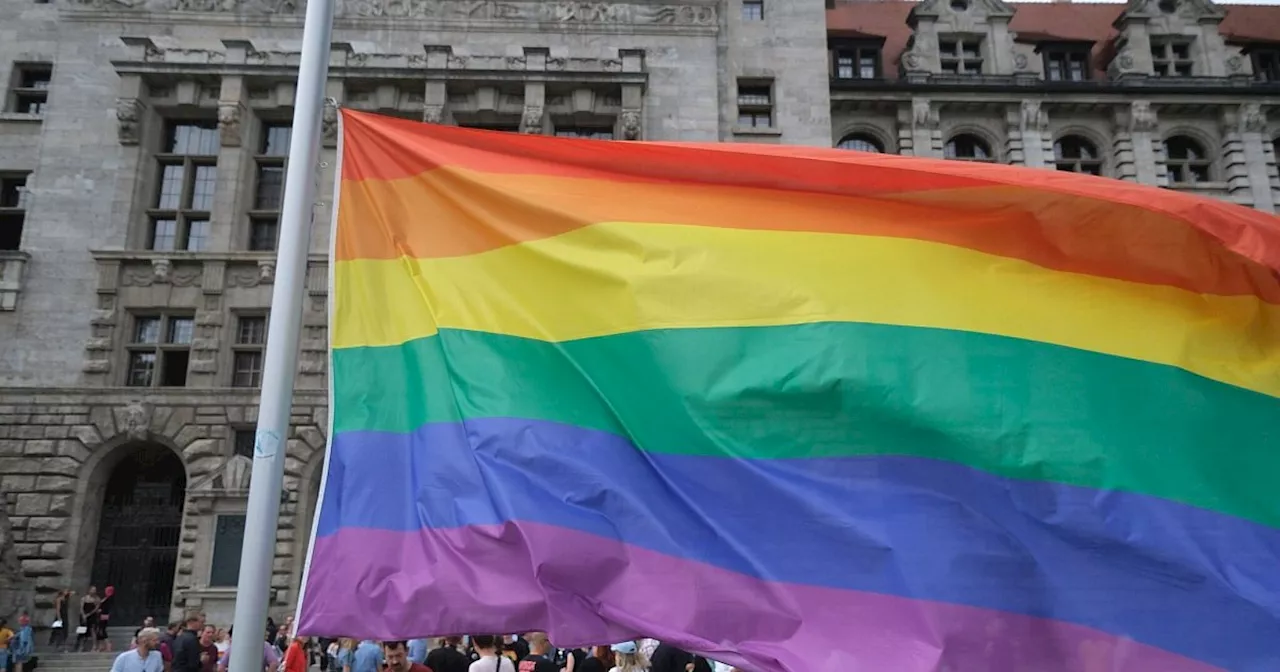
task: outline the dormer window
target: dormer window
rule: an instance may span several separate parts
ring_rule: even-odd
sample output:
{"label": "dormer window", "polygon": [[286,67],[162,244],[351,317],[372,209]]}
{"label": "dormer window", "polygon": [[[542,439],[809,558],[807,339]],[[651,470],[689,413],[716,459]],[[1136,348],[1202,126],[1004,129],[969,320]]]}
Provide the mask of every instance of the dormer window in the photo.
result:
{"label": "dormer window", "polygon": [[971,37],[958,38],[957,37],[939,39],[941,71],[947,74],[976,75],[981,74],[983,62],[981,55],[981,38]]}
{"label": "dormer window", "polygon": [[1264,82],[1280,82],[1280,47],[1254,50],[1250,53],[1255,79]]}
{"label": "dormer window", "polygon": [[1077,82],[1089,79],[1090,46],[1086,44],[1075,45],[1071,44],[1045,46],[1041,49],[1042,53],[1045,77],[1046,81],[1070,81]]}
{"label": "dormer window", "polygon": [[1188,77],[1192,75],[1193,69],[1193,61],[1191,57],[1191,42],[1185,38],[1168,36],[1152,36],[1151,41],[1151,50],[1155,76],[1164,77]]}
{"label": "dormer window", "polygon": [[874,44],[842,43],[833,45],[831,52],[831,64],[832,76],[837,79],[854,80],[871,80],[880,78],[880,49],[878,45]]}

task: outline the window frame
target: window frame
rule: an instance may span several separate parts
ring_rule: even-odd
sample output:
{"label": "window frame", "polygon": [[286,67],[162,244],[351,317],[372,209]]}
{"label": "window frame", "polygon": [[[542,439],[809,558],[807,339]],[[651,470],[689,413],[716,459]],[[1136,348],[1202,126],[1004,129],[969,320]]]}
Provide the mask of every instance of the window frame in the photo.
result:
{"label": "window frame", "polygon": [[[26,223],[28,186],[32,172],[28,171],[2,171],[0,175],[0,251],[16,251],[20,249],[22,238]],[[21,184],[12,188],[17,195],[16,199],[8,206],[4,200],[6,186],[21,179]],[[16,231],[11,234],[10,227]]]}
{"label": "window frame", "polygon": [[[260,389],[265,365],[265,349],[269,324],[269,314],[264,312],[247,312],[235,312],[235,331],[232,335],[228,386],[237,389]],[[261,335],[259,341],[246,341],[242,339],[245,324],[250,320],[261,321]],[[239,364],[242,356],[256,358],[257,369],[247,368],[242,371],[249,376],[247,383],[241,382],[242,369]]]}
{"label": "window frame", "polygon": [[[251,203],[247,216],[247,227],[245,245],[245,250],[260,252],[277,252],[280,229],[280,220],[287,177],[289,145],[292,137],[292,122],[273,120],[264,120],[259,126],[259,135],[257,149],[253,158],[254,164],[253,188],[250,194]],[[281,175],[278,198],[277,208],[263,208],[259,199],[261,195],[263,171],[267,168],[278,169]],[[288,127],[288,139],[282,153],[271,152],[271,130]],[[269,226],[272,234],[269,246],[261,241],[259,235],[262,226]]]}
{"label": "window frame", "polygon": [[[959,131],[950,136],[944,144],[944,159],[977,163],[999,163],[999,156],[994,150],[991,142],[981,135],[973,132]],[[988,156],[984,158],[970,157],[963,157],[950,150],[959,138],[972,138],[983,150]]]}
{"label": "window frame", "polygon": [[765,20],[765,11],[764,0],[742,0],[741,15],[741,20],[745,22],[760,22]]}
{"label": "window frame", "polygon": [[[1089,42],[1051,42],[1040,44],[1037,48],[1041,55],[1042,60],[1043,78],[1045,82],[1080,82],[1089,81],[1093,78],[1092,67],[1092,50],[1093,44]],[[1073,60],[1078,60],[1081,64],[1081,77],[1077,80],[1070,77],[1072,73],[1071,67]],[[1062,78],[1054,79],[1050,74],[1058,70],[1054,62],[1056,58],[1061,58],[1061,65],[1066,69],[1061,71]]]}
{"label": "window frame", "polygon": [[[1149,38],[1153,71],[1153,75],[1157,77],[1189,77],[1194,76],[1196,67],[1193,49],[1195,42],[1193,37],[1180,35],[1154,35]],[[1186,58],[1176,58],[1174,51],[1177,46],[1184,46],[1186,50]],[[1157,47],[1162,52],[1158,57],[1157,53]],[[1162,64],[1167,68],[1162,71]],[[1179,72],[1184,67],[1186,72]]]}
{"label": "window frame", "polygon": [[[212,212],[217,191],[219,143],[212,154],[177,153],[169,150],[176,145],[178,129],[185,126],[194,126],[213,133],[214,137],[218,137],[217,121],[204,119],[165,119],[161,149],[154,154],[157,169],[154,187],[146,214],[147,224],[144,243],[145,249],[163,252],[195,252],[206,251],[212,225]],[[181,191],[178,195],[177,207],[164,207],[166,170],[171,167],[181,167]],[[202,210],[194,207],[201,168],[213,168],[212,186],[208,196],[208,209]],[[174,221],[173,244],[171,248],[157,247],[159,237],[158,224],[162,221]],[[192,250],[192,223],[204,223],[203,245]]]}
{"label": "window frame", "polygon": [[[828,42],[830,78],[842,81],[877,81],[883,79],[883,42],[877,40],[855,39],[833,39]],[[847,77],[842,70],[841,60],[849,60]],[[871,75],[866,77],[864,67],[871,67]],[[869,64],[863,62],[870,60]]]}
{"label": "window frame", "polygon": [[1272,83],[1280,83],[1280,45],[1270,46],[1249,49],[1249,55],[1256,81]]}
{"label": "window frame", "polygon": [[[191,357],[196,328],[194,312],[157,310],[151,311],[138,310],[130,313],[129,328],[124,346],[125,358],[123,387],[148,389],[159,388],[186,388],[191,376]],[[168,364],[168,353],[182,352],[187,356],[182,385],[168,385],[163,383]],[[134,357],[143,354],[153,354],[148,381],[145,385],[134,384]],[[173,322],[182,319],[190,323],[190,333],[186,342],[172,342]],[[156,341],[152,342],[138,340],[143,320],[158,320]]]}
{"label": "window frame", "polygon": [[566,123],[564,124],[553,124],[553,135],[557,137],[600,140],[616,140],[616,135],[614,125],[601,123],[597,124],[589,123]]}
{"label": "window frame", "polygon": [[[1106,172],[1106,161],[1097,144],[1091,139],[1078,133],[1065,133],[1053,141],[1053,147],[1054,155],[1053,160],[1055,169],[1059,171],[1100,176],[1104,176]],[[1088,159],[1067,156],[1059,151],[1066,141],[1077,141],[1087,146],[1093,153],[1096,158]],[[1093,172],[1087,168],[1094,168],[1098,172]]]}
{"label": "window frame", "polygon": [[[984,36],[964,34],[939,35],[938,41],[939,47],[939,61],[941,74],[963,76],[979,76],[983,74],[986,62],[983,52],[983,48],[986,42]],[[966,55],[965,46],[971,43],[977,45],[972,56]],[[954,70],[947,69],[947,63],[952,63],[956,66]],[[945,49],[948,43],[954,43],[955,47],[950,50]],[[970,67],[976,62],[976,68]]]}
{"label": "window frame", "polygon": [[[7,93],[4,111],[20,114],[28,114],[36,116],[43,116],[48,109],[48,94],[52,84],[54,63],[44,62],[18,62],[13,65],[10,83]],[[24,81],[25,76],[34,73],[44,74],[42,86],[26,86]],[[38,108],[34,111],[21,109],[25,102],[35,102]]]}
{"label": "window frame", "polygon": [[[1174,133],[1162,139],[1161,143],[1169,186],[1177,188],[1199,188],[1214,182],[1215,160],[1213,154],[1207,149],[1208,145],[1199,138],[1186,133]],[[1204,157],[1200,159],[1191,159],[1174,157],[1170,150],[1169,142],[1175,140],[1185,140],[1197,149]],[[1204,180],[1193,179],[1189,180],[1181,179],[1175,179],[1175,174],[1182,178],[1193,175],[1195,169],[1203,169]]]}
{"label": "window frame", "polygon": [[[777,128],[775,104],[776,98],[773,80],[739,79],[736,84],[735,97],[737,115],[736,128],[754,130],[772,130]],[[763,118],[767,123],[763,125],[756,123]],[[750,123],[742,123],[747,119]]]}
{"label": "window frame", "polygon": [[[845,133],[836,144],[834,148],[849,151],[859,151],[871,153],[886,153],[886,148],[884,143],[877,137],[869,133],[857,131]],[[864,149],[858,149],[851,147],[843,147],[844,143],[859,141],[869,144],[876,149],[870,152]]]}

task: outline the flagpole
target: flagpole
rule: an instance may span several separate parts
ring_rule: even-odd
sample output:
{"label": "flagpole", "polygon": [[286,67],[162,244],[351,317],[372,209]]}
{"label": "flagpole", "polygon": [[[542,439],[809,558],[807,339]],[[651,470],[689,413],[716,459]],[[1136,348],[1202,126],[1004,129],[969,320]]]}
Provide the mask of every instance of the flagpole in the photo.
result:
{"label": "flagpole", "polygon": [[311,0],[307,1],[288,164],[283,199],[277,261],[263,371],[258,420],[234,616],[234,629],[228,672],[261,672],[263,668],[263,643],[271,590],[271,579],[285,458],[296,372],[315,191],[325,89],[330,53],[335,0]]}

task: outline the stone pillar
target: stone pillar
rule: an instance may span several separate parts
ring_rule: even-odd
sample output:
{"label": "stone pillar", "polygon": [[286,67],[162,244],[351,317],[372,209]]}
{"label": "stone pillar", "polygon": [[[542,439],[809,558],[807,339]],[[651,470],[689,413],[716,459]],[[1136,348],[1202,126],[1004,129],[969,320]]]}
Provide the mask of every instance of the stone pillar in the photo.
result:
{"label": "stone pillar", "polygon": [[1113,145],[1117,178],[1155,186],[1164,186],[1167,182],[1167,174],[1163,154],[1163,147],[1156,137],[1158,122],[1156,114],[1148,101],[1134,101],[1126,108],[1120,108],[1116,113]]}
{"label": "stone pillar", "polygon": [[247,102],[247,86],[242,76],[223,76],[221,83],[217,111],[220,146],[217,162],[217,185],[210,218],[209,250],[247,249],[248,221],[240,214],[247,211],[248,201],[253,198],[252,189],[240,189],[244,176],[250,175],[253,168],[249,154],[253,151],[254,139],[250,128]]}
{"label": "stone pillar", "polygon": [[545,82],[526,82],[525,86],[524,105],[520,126],[520,132],[527,134],[542,134],[546,132],[547,121],[545,115]]}
{"label": "stone pillar", "polygon": [[1237,107],[1224,110],[1221,121],[1223,175],[1233,202],[1248,205],[1266,212],[1276,212],[1276,202],[1272,187],[1272,174],[1274,170],[1274,156],[1268,157],[1268,142],[1264,135],[1267,123],[1265,114],[1258,103],[1246,103]]}
{"label": "stone pillar", "polygon": [[[643,140],[643,90],[640,84],[624,84],[622,87],[621,108],[615,137],[624,140]],[[622,69],[624,73],[638,73],[644,71],[644,50],[620,50],[619,54],[622,61]]]}
{"label": "stone pillar", "polygon": [[1052,139],[1048,132],[1048,120],[1047,113],[1038,100],[1023,100],[1018,108],[1010,107],[1007,113],[1006,154],[1011,165],[1020,165],[1037,168],[1054,167],[1053,158]]}
{"label": "stone pillar", "polygon": [[913,98],[909,107],[904,105],[899,106],[898,120],[899,124],[899,148],[902,155],[942,158],[942,139],[938,109],[926,98]]}

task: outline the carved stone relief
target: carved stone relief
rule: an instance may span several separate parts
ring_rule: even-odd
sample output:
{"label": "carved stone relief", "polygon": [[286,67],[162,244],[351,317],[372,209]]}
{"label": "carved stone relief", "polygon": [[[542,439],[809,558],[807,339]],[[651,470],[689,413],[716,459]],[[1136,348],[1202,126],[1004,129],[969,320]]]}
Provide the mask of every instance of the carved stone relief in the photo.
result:
{"label": "carved stone relief", "polygon": [[1130,104],[1129,119],[1129,129],[1133,132],[1153,132],[1157,130],[1158,122],[1155,111],[1153,110],[1149,101],[1135,101]]}
{"label": "carved stone relief", "polygon": [[139,141],[141,120],[145,104],[137,98],[119,98],[117,102],[116,111],[118,126],[118,138],[120,143],[126,145],[136,145]]}
{"label": "carved stone relief", "polygon": [[934,129],[938,127],[940,122],[939,111],[926,99],[912,99],[912,123],[914,127]]}
{"label": "carved stone relief", "polygon": [[1239,109],[1239,127],[1241,132],[1252,132],[1261,133],[1266,131],[1267,127],[1267,118],[1264,111],[1259,103],[1243,103]]}
{"label": "carved stone relief", "polygon": [[1043,131],[1048,129],[1048,119],[1042,108],[1041,102],[1037,100],[1023,100],[1021,104],[1020,127],[1023,130],[1038,130]]}
{"label": "carved stone relief", "polygon": [[139,401],[133,401],[124,407],[123,411],[124,425],[124,431],[129,438],[138,441],[147,440],[150,428],[152,411],[152,407]]}
{"label": "carved stone relief", "polygon": [[221,145],[227,147],[239,147],[242,141],[241,134],[243,110],[243,105],[236,101],[221,101],[218,105],[218,123]]}
{"label": "carved stone relief", "polygon": [[521,121],[520,133],[529,134],[541,134],[543,131],[543,124],[544,110],[542,106],[533,105],[525,106]]}
{"label": "carved stone relief", "polygon": [[[717,26],[717,8],[711,5],[561,1],[447,0],[338,0],[336,14],[339,18],[393,18],[473,21],[546,22],[568,24],[686,26],[713,28]],[[178,11],[253,15],[300,14],[305,5],[304,0],[70,0],[77,7],[114,11],[144,11],[157,12]]]}
{"label": "carved stone relief", "polygon": [[327,98],[324,103],[322,118],[322,144],[327,147],[332,147],[336,146],[338,130],[338,110],[337,103],[331,98]]}
{"label": "carved stone relief", "polygon": [[641,136],[641,114],[639,110],[623,110],[620,116],[622,139],[627,140],[639,140]]}
{"label": "carved stone relief", "polygon": [[423,109],[423,122],[441,124],[444,116],[444,105],[425,105]]}

